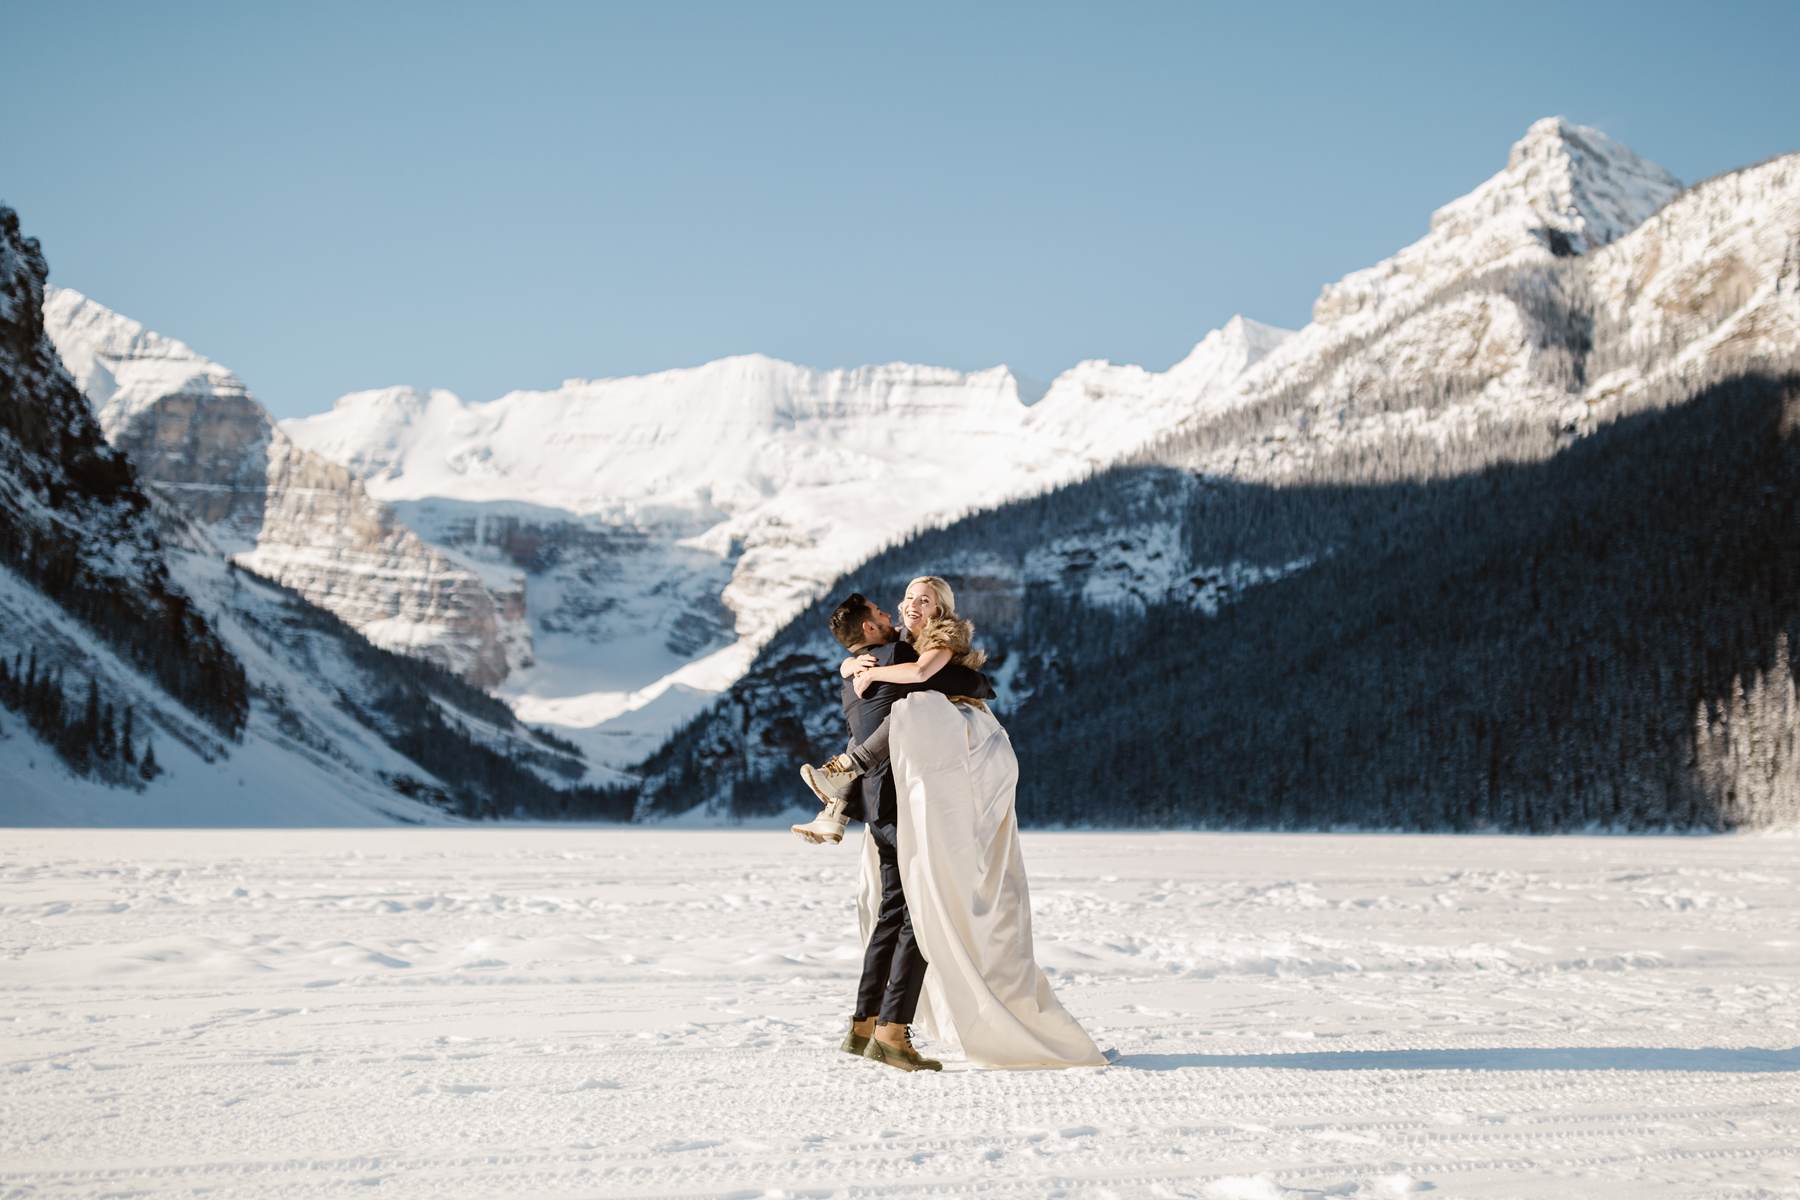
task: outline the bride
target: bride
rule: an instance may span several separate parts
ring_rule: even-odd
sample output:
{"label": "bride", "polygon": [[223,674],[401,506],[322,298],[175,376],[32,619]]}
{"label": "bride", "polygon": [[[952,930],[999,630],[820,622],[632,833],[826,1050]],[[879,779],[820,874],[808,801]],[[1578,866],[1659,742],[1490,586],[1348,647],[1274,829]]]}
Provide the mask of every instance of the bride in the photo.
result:
{"label": "bride", "polygon": [[[921,690],[896,701],[889,716],[888,751],[898,801],[897,846],[904,893],[918,947],[929,965],[915,1022],[937,1040],[959,1043],[968,1060],[984,1066],[1014,1068],[1106,1065],[1092,1039],[1058,1001],[1034,954],[1028,882],[1020,850],[1014,806],[1018,769],[1009,736],[981,701]],[[932,664],[980,662],[969,643],[973,626],[956,616],[953,590],[943,578],[925,575],[909,583],[900,612],[921,661],[874,668],[856,659],[858,691],[878,682],[917,683]],[[866,944],[880,900],[879,865],[873,841],[865,835],[858,903],[859,925]],[[948,647],[949,656],[930,653]]]}

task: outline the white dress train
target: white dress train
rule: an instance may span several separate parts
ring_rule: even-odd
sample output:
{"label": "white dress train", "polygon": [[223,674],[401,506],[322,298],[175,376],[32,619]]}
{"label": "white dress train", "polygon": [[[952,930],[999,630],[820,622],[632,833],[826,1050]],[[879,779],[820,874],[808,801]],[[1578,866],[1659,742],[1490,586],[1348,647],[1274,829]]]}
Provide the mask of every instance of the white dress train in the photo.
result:
{"label": "white dress train", "polygon": [[[897,856],[915,938],[929,964],[916,1022],[935,1041],[957,1044],[972,1063],[1009,1068],[1104,1066],[1106,1061],[1082,1027],[1060,1004],[1034,955],[1028,885],[1020,850],[1014,805],[1018,768],[1009,737],[996,719],[984,709],[953,704],[937,693],[919,693],[902,699],[892,708],[890,754],[898,802]],[[873,842],[865,832],[857,915],[866,946],[879,898],[879,865]]]}

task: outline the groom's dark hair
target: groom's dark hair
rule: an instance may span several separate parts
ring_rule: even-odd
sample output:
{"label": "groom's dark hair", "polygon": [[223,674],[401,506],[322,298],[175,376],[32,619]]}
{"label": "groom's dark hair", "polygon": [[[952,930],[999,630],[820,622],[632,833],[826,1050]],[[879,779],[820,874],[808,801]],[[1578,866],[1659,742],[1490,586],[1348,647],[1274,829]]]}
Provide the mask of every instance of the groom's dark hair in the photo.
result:
{"label": "groom's dark hair", "polygon": [[853,593],[838,604],[830,616],[829,624],[834,637],[847,649],[852,649],[864,643],[863,623],[873,619],[873,605],[860,593]]}

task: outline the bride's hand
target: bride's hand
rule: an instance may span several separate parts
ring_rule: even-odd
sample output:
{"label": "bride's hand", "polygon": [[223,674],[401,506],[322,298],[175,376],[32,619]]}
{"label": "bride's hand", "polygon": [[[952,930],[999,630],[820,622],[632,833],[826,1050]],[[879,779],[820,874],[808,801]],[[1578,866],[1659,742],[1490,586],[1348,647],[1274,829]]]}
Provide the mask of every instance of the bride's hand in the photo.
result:
{"label": "bride's hand", "polygon": [[855,655],[845,659],[840,665],[840,675],[845,678],[849,678],[860,671],[871,669],[876,665],[875,656],[866,653],[861,655]]}
{"label": "bride's hand", "polygon": [[854,689],[859,697],[864,696],[869,688],[874,682],[868,668],[863,668],[858,671],[854,679]]}

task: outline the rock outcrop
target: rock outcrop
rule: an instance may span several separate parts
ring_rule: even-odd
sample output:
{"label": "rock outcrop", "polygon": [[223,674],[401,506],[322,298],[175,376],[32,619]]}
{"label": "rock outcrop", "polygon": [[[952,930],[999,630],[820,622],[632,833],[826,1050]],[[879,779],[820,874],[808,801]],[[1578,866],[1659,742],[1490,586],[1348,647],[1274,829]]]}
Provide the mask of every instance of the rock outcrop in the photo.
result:
{"label": "rock outcrop", "polygon": [[234,374],[173,339],[157,334],[70,289],[51,288],[45,301],[45,327],[94,409],[109,440],[127,454],[143,479],[164,491],[241,564],[299,592],[382,646],[426,658],[485,688],[499,684],[513,666],[529,660],[529,637],[517,612],[520,584],[498,581],[506,599],[497,599],[478,572],[424,543],[342,467],[293,444]]}

